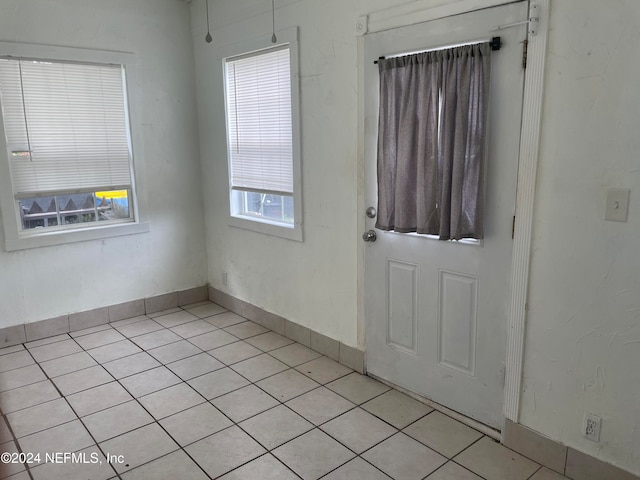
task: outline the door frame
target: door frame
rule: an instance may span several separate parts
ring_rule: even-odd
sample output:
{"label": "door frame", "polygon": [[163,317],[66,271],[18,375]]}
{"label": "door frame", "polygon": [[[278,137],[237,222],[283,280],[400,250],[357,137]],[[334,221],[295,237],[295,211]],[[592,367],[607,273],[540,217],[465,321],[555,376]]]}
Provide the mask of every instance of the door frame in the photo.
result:
{"label": "door frame", "polygon": [[[529,276],[535,188],[538,161],[546,50],[550,4],[551,0],[528,0],[529,5],[536,5],[536,35],[528,35],[527,56],[527,65],[525,73],[518,173],[513,247],[511,265],[511,290],[509,294],[508,326],[505,365],[506,369],[504,390],[503,409],[505,419],[518,423],[519,417]],[[514,0],[454,0],[444,6],[433,0],[417,0],[412,2],[369,13],[358,18],[356,24],[358,63],[358,143],[357,147],[358,163],[358,237],[365,229],[364,213],[367,207],[364,202],[365,184],[364,127],[365,94],[364,62],[374,60],[364,58],[364,35],[415,24],[510,3]],[[358,299],[357,312],[358,346],[366,352],[365,337],[365,253],[364,242],[358,242],[357,282]]]}

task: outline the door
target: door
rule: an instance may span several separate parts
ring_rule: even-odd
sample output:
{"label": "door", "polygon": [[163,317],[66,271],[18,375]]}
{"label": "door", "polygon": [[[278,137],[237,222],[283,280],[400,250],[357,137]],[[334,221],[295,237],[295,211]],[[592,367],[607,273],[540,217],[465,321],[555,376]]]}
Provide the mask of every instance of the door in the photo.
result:
{"label": "door", "polygon": [[487,144],[484,239],[480,241],[440,241],[432,237],[374,230],[375,218],[366,218],[366,229],[376,232],[376,241],[369,240],[365,248],[365,305],[367,370],[373,374],[495,428],[501,429],[506,348],[506,337],[512,246],[512,229],[515,206],[524,71],[522,65],[522,42],[526,37],[526,24],[492,33],[495,26],[521,22],[527,18],[528,5],[525,1],[369,35],[365,38],[365,200],[367,206],[377,206],[376,166],[378,111],[378,71],[372,60],[382,56],[426,50],[480,41],[500,34],[502,49],[492,53],[490,97]]}

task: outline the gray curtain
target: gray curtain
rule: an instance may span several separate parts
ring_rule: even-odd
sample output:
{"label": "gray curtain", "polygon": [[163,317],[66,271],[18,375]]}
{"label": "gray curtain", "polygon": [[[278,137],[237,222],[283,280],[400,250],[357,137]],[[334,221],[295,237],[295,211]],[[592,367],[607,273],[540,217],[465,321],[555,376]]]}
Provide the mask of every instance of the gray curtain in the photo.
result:
{"label": "gray curtain", "polygon": [[380,86],[380,101],[378,143],[378,213],[376,228],[406,233],[413,232],[436,235],[442,240],[469,238],[483,239],[484,143],[487,115],[491,46],[484,43],[379,60]]}

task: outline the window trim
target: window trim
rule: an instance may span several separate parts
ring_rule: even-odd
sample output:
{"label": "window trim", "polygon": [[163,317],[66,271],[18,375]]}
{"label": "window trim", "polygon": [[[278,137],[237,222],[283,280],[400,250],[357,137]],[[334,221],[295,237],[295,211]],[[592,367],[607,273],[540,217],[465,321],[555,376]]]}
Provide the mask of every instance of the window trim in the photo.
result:
{"label": "window trim", "polygon": [[[271,43],[271,35],[265,35],[246,41],[224,47],[221,52],[222,56],[221,62],[223,79],[223,97],[225,101],[225,125],[227,165],[227,184],[228,190],[227,199],[228,225],[234,227],[274,236],[302,242],[303,238],[301,159],[300,112],[299,77],[298,33],[298,28],[294,27],[277,32],[278,43]],[[226,84],[225,65],[228,58],[271,49],[288,44],[290,55],[291,83],[292,131],[293,163],[293,176],[294,190],[293,194],[294,210],[294,222],[291,227],[264,219],[259,219],[242,216],[232,213],[238,209],[234,203],[230,177],[230,170],[229,133],[227,127]]]}
{"label": "window trim", "polygon": [[125,105],[130,133],[130,147],[132,158],[132,211],[135,219],[131,222],[102,225],[96,223],[76,229],[64,229],[48,231],[39,229],[27,231],[21,229],[18,207],[14,197],[4,131],[4,120],[0,114],[0,209],[4,234],[4,246],[6,251],[13,251],[121,236],[148,232],[150,228],[149,222],[145,214],[147,205],[143,184],[144,161],[140,141],[140,134],[133,131],[130,126],[141,124],[136,119],[141,111],[140,104],[141,99],[136,90],[133,96],[132,91],[137,84],[134,54],[130,53],[43,45],[0,42],[0,55],[77,63],[104,64],[123,65],[126,80]]}

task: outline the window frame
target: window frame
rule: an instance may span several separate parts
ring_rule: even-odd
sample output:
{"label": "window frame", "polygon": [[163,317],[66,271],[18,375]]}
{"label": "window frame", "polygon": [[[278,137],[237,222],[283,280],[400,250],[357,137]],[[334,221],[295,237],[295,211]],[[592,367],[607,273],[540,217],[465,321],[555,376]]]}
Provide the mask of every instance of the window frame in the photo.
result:
{"label": "window frame", "polygon": [[22,230],[18,204],[14,196],[7,150],[3,116],[0,114],[0,209],[4,234],[5,251],[13,251],[121,236],[148,232],[150,228],[146,215],[146,197],[141,186],[143,182],[143,157],[141,153],[139,133],[135,133],[131,127],[141,123],[136,120],[141,110],[139,103],[141,97],[137,91],[132,92],[133,86],[137,85],[134,55],[129,53],[43,45],[0,42],[0,55],[7,57],[29,58],[76,63],[111,64],[123,66],[125,81],[124,90],[125,106],[129,131],[129,146],[131,153],[131,166],[132,178],[130,207],[133,214],[133,221],[120,223],[91,223],[76,228]]}
{"label": "window frame", "polygon": [[[223,94],[225,110],[225,129],[226,141],[228,192],[227,199],[228,225],[247,230],[297,241],[303,241],[301,160],[299,73],[298,44],[298,28],[294,27],[277,32],[278,43],[273,44],[271,40],[271,35],[263,36],[228,46],[222,50],[222,58]],[[294,221],[292,226],[262,218],[242,215],[242,203],[237,199],[242,195],[242,191],[231,189],[231,165],[230,146],[228,126],[227,90],[226,65],[227,59],[269,50],[287,44],[289,51],[291,86],[293,187],[293,199]]]}

